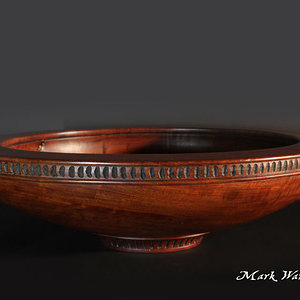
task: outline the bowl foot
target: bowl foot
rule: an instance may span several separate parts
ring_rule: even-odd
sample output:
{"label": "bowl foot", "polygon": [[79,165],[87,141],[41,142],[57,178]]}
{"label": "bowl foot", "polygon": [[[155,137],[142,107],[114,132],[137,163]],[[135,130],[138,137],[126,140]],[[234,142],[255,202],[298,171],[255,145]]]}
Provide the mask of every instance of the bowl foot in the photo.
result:
{"label": "bowl foot", "polygon": [[193,235],[173,238],[157,239],[129,238],[108,236],[100,235],[103,245],[109,248],[114,250],[127,252],[138,253],[162,253],[179,251],[186,250],[190,249],[197,246],[201,243],[204,234],[196,234],[198,235]]}

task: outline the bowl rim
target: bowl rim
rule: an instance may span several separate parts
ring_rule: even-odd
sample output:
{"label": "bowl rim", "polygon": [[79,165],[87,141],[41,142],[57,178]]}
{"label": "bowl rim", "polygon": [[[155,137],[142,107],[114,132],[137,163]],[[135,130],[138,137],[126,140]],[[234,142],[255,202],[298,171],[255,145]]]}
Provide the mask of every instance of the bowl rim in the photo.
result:
{"label": "bowl rim", "polygon": [[[163,162],[184,163],[195,163],[199,162],[204,163],[215,162],[224,163],[234,161],[259,160],[293,158],[300,155],[300,134],[284,131],[243,129],[221,128],[185,127],[127,127],[125,128],[112,128],[90,129],[71,130],[55,131],[33,132],[29,133],[2,135],[0,137],[0,159],[27,159],[45,161],[88,163],[135,163],[145,164],[150,163],[154,164]],[[15,149],[7,147],[12,145],[18,141],[23,142],[38,140],[44,140],[54,138],[63,138],[79,136],[96,135],[102,134],[109,135],[113,134],[152,133],[165,133],[170,133],[177,132],[194,133],[198,132],[232,134],[249,134],[281,137],[289,137],[299,141],[290,145],[252,150],[246,150],[194,153],[183,153],[141,154],[128,153],[120,154],[102,154],[80,153],[44,152]]]}

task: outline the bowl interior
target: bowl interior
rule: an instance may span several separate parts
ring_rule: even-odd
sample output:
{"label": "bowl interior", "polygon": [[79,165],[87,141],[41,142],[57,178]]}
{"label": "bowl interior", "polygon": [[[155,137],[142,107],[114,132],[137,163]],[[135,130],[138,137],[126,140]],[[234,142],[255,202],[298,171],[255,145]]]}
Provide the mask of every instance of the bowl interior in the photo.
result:
{"label": "bowl interior", "polygon": [[291,136],[279,134],[272,134],[260,132],[212,130],[173,130],[171,131],[147,132],[130,132],[123,133],[117,132],[108,134],[91,131],[85,134],[73,132],[62,136],[53,134],[49,136],[43,135],[23,137],[19,140],[15,138],[6,141],[1,144],[5,147],[22,150],[63,153],[103,154],[164,154],[187,153],[199,153],[222,152],[263,149],[286,146],[294,144],[298,142],[296,138]]}

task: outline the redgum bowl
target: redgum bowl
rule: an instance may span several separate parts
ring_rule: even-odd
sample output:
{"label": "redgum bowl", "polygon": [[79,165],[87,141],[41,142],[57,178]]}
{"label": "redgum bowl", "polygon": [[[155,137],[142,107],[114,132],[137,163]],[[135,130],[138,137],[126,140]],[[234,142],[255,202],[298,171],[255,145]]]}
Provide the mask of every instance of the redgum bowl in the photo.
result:
{"label": "redgum bowl", "polygon": [[0,201],[43,219],[59,224],[87,231],[98,235],[104,245],[115,250],[150,253],[178,251],[188,249],[199,245],[204,235],[211,232],[258,218],[278,210],[300,198],[300,146],[298,134],[245,130],[185,128],[120,128],[116,129],[101,129],[40,133],[20,136],[2,136],[0,142]]}

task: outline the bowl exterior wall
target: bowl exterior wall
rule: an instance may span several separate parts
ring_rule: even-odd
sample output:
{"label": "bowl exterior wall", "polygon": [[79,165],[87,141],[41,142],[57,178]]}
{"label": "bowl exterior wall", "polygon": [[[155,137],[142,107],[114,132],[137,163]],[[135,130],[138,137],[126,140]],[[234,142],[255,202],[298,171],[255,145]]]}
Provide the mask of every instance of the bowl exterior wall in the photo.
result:
{"label": "bowl exterior wall", "polygon": [[300,195],[300,176],[294,175],[263,179],[228,182],[215,182],[209,183],[160,185],[85,183],[55,182],[15,180],[0,178],[0,201],[20,209],[33,215],[55,223],[99,234],[115,236],[153,238],[174,237],[209,232],[246,222],[263,216],[273,212],[299,199]]}

